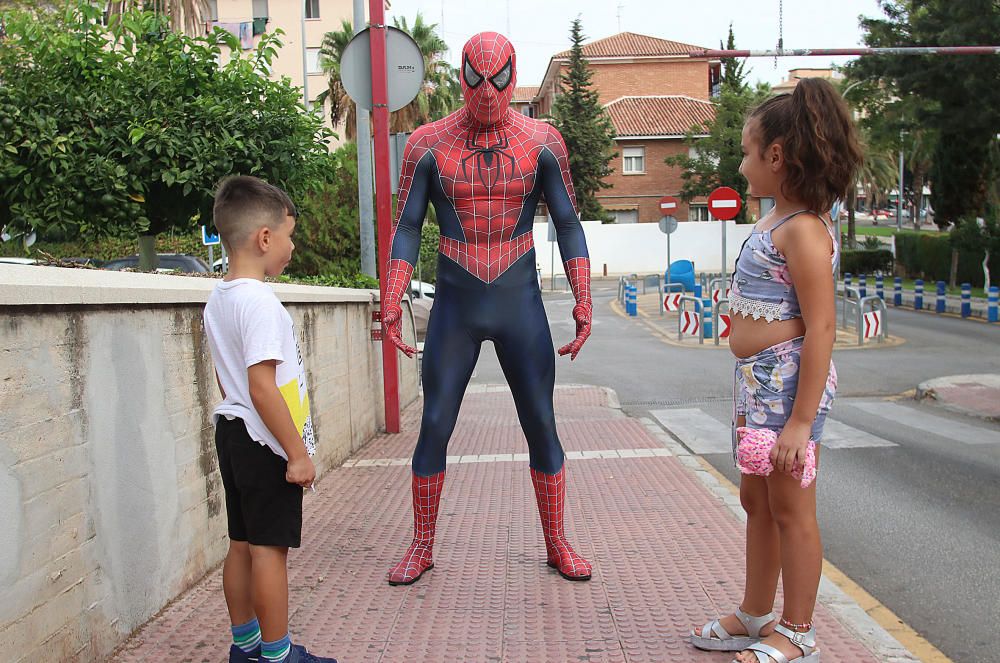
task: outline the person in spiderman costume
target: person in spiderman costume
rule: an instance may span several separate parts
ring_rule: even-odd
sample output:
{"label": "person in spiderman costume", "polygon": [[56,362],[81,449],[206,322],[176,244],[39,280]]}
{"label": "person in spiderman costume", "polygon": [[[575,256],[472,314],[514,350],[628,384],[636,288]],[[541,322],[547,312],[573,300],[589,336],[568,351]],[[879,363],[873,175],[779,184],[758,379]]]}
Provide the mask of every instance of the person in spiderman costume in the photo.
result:
{"label": "person in spiderman costume", "polygon": [[548,565],[570,580],[589,580],[592,566],[571,548],[564,534],[565,477],[564,454],[556,431],[553,403],[555,364],[552,340],[539,289],[532,232],[536,206],[543,195],[556,228],[561,256],[575,299],[576,338],[558,351],[574,360],[591,332],[590,260],[576,205],[565,143],[556,128],[510,109],[516,81],[516,55],[510,40],[492,31],[474,35],[464,47],[460,74],[465,106],[439,121],[421,126],[409,138],[404,153],[383,315],[386,337],[409,357],[417,351],[401,341],[401,302],[418,256],[421,228],[428,202],[434,206],[440,230],[436,293],[427,331],[423,360],[424,413],[412,464],[413,541],[400,562],[387,575],[391,585],[410,585],[433,566],[432,552],[439,502],[444,483],[447,447],[483,341],[492,340],[514,399],[518,416],[529,447],[530,473],[541,519]]}

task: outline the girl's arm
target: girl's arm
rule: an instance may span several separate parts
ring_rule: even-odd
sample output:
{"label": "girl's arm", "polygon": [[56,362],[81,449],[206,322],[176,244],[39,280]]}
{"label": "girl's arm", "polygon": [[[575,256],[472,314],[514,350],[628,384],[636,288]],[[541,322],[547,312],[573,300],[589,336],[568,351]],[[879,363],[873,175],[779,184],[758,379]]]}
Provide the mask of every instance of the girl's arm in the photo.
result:
{"label": "girl's arm", "polygon": [[806,331],[801,356],[798,384],[792,412],[772,453],[772,462],[781,471],[790,472],[796,462],[803,463],[812,426],[826,385],[836,332],[836,310],[831,258],[833,246],[831,237],[823,222],[811,215],[804,216],[787,225],[779,240],[784,245],[780,248],[785,256],[791,279],[797,294]]}

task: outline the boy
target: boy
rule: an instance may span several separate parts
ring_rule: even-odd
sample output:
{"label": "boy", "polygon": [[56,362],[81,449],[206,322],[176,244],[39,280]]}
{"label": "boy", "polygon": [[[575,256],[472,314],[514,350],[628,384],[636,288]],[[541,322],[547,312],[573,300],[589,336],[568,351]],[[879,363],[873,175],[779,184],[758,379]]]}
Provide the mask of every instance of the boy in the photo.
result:
{"label": "boy", "polygon": [[310,457],[315,450],[302,357],[299,351],[291,318],[264,279],[281,274],[290,260],[294,246],[292,239],[297,213],[291,200],[282,190],[253,177],[240,177],[224,179],[216,192],[213,221],[229,254],[229,272],[210,295],[204,314],[205,327],[223,400],[214,410],[217,451],[226,500],[230,546],[223,568],[223,587],[231,620],[234,643],[230,650],[229,663],[336,663],[334,659],[316,657],[288,639],[287,550],[300,545],[303,489],[312,486],[316,472]]}

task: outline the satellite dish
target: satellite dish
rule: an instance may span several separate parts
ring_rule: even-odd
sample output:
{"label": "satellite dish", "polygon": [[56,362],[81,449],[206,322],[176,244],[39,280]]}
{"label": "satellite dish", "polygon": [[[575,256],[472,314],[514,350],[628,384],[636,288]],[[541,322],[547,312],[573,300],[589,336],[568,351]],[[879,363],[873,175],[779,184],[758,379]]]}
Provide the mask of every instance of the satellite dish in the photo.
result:
{"label": "satellite dish", "polygon": [[[423,85],[424,73],[424,59],[416,43],[405,31],[392,27],[387,27],[386,38],[388,108],[390,112],[403,108],[415,98]],[[341,80],[346,92],[359,107],[369,110],[373,108],[371,84],[370,28],[359,32],[349,43],[341,56]]]}

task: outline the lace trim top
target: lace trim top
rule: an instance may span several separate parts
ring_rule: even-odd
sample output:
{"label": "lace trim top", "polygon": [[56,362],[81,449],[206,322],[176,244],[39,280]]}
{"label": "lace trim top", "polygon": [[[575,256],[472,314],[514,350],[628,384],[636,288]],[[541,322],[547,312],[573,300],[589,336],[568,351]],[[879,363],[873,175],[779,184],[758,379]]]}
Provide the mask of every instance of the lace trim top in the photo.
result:
{"label": "lace trim top", "polygon": [[[768,322],[778,320],[787,320],[801,317],[801,311],[785,258],[773,244],[771,233],[790,219],[809,210],[800,210],[781,219],[769,229],[763,231],[753,230],[742,246],[732,278],[729,306],[731,312],[741,314],[744,318],[751,315],[755,320],[763,318]],[[839,246],[833,230],[823,221],[824,225],[833,239],[833,251],[831,262],[835,269],[839,257]]]}

